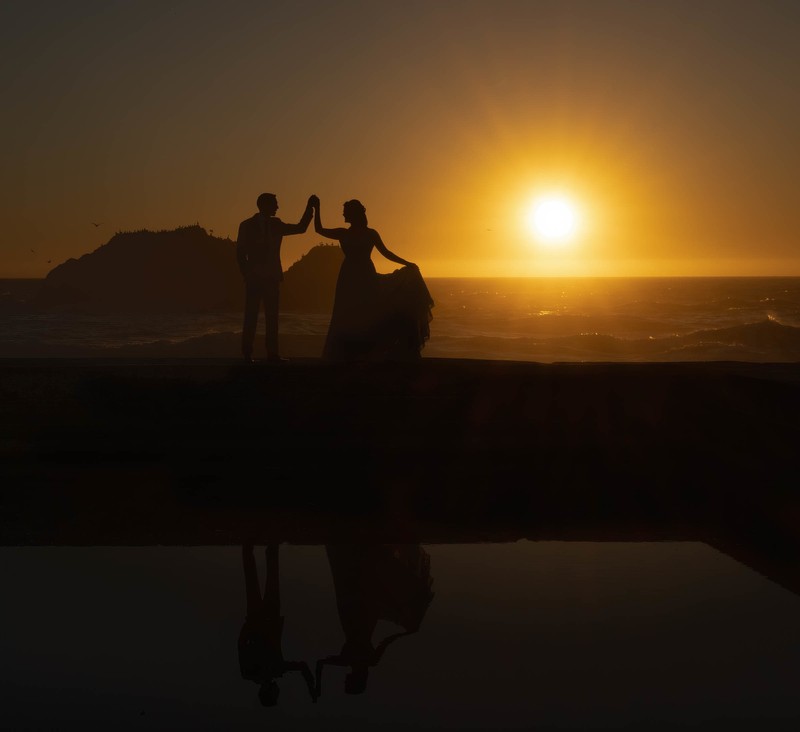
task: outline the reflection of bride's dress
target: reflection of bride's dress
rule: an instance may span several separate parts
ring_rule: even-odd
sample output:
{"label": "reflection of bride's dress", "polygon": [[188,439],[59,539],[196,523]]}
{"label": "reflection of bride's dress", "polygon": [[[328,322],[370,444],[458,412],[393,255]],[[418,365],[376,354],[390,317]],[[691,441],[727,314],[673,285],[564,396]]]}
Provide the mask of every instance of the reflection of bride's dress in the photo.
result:
{"label": "reflection of bride's dress", "polygon": [[[319,660],[316,669],[316,694],[321,694],[322,669],[325,665],[350,666],[350,671],[345,680],[345,690],[349,693],[359,693],[365,690],[370,669],[378,664],[388,646],[402,636],[417,632],[434,596],[430,571],[430,556],[420,545],[325,545],[335,589],[337,608],[344,636],[344,642],[339,653]],[[401,627],[402,631],[391,634],[375,645],[373,635],[380,620],[389,621]]]}
{"label": "reflection of bride's dress", "polygon": [[378,274],[371,259],[372,243],[357,239],[343,238],[340,243],[344,256],[337,281],[332,315],[323,353],[323,359],[334,361],[356,360],[417,359],[430,334],[431,309],[434,303],[418,268],[406,266],[387,274]]}
{"label": "reflection of bride's dress", "polygon": [[420,545],[396,545],[392,544],[366,545],[326,545],[326,551],[333,576],[339,613],[347,643],[356,640],[366,641],[370,648],[372,634],[379,618],[400,626],[407,632],[417,632],[434,594],[432,588],[433,580],[430,573],[430,556]]}

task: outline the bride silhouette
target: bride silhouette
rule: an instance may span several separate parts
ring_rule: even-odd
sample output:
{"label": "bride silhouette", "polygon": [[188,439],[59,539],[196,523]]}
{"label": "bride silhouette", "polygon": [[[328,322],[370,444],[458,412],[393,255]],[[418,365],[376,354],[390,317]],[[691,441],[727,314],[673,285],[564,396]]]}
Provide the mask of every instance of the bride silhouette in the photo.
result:
{"label": "bride silhouette", "polygon": [[[331,319],[322,358],[329,361],[415,360],[421,356],[421,351],[430,334],[431,310],[434,303],[417,266],[393,253],[386,247],[377,231],[368,226],[365,206],[358,200],[348,200],[343,207],[343,217],[349,228],[325,228],[321,221],[319,198],[314,197],[315,217],[315,232],[340,243],[344,258],[338,276]],[[403,267],[388,274],[378,274],[371,259],[372,249]]]}

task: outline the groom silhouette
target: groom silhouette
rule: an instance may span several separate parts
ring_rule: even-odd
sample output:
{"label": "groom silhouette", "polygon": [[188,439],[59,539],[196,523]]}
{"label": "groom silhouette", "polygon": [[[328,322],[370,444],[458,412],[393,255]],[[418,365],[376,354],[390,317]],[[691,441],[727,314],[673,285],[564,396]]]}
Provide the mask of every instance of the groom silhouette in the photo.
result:
{"label": "groom silhouette", "polygon": [[278,200],[274,193],[262,193],[255,201],[259,212],[240,223],[236,248],[237,262],[245,284],[245,298],[242,337],[242,355],[246,361],[251,362],[259,309],[263,303],[265,322],[265,339],[268,362],[283,362],[287,360],[280,356],[278,344],[278,331],[280,292],[280,283],[283,279],[283,273],[280,252],[283,236],[305,233],[313,215],[313,195],[309,198],[305,211],[299,222],[295,224],[285,223],[275,215],[278,209]]}

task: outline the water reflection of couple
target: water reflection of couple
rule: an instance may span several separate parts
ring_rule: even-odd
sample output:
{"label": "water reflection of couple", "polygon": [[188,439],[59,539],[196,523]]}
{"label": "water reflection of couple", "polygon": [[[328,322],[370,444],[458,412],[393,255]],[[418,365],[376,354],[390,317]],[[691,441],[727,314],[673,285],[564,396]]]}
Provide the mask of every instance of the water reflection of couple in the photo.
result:
{"label": "water reflection of couple", "polygon": [[[237,260],[245,282],[245,307],[242,337],[242,352],[245,360],[251,361],[259,307],[264,306],[267,360],[281,362],[278,345],[279,286],[283,278],[280,251],[283,236],[306,232],[313,213],[316,233],[339,242],[344,257],[337,280],[331,319],[323,351],[323,359],[334,362],[417,359],[430,333],[433,301],[417,266],[395,254],[386,247],[377,231],[368,225],[365,207],[357,200],[347,201],[342,209],[347,228],[325,228],[321,221],[319,198],[314,195],[309,198],[305,211],[298,224],[286,224],[277,217],[278,202],[276,195],[267,193],[257,198],[258,213],[241,223],[237,243]],[[388,274],[378,274],[371,258],[373,248],[390,261],[403,266]]]}
{"label": "water reflection of couple", "polygon": [[[369,670],[378,664],[388,646],[399,638],[416,632],[433,597],[429,555],[418,545],[327,545],[326,550],[334,583],[337,608],[345,641],[337,653],[318,660],[314,678],[306,661],[285,661],[282,649],[283,618],[280,607],[278,544],[266,547],[266,578],[263,596],[260,591],[252,545],[242,547],[247,603],[247,614],[238,639],[239,663],[242,677],[259,684],[259,700],[266,706],[275,706],[280,690],[276,681],[289,672],[298,672],[304,680],[312,701],[316,701],[322,693],[322,673],[325,665],[349,667],[345,680],[345,693],[359,694],[366,689]],[[373,637],[379,620],[388,620],[403,629],[375,644]]]}

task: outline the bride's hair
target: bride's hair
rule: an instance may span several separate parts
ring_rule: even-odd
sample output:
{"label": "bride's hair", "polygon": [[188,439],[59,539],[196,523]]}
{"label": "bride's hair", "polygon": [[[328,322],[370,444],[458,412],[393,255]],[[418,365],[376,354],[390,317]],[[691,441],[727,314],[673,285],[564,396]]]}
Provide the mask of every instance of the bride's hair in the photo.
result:
{"label": "bride's hair", "polygon": [[351,223],[360,224],[366,226],[367,222],[366,209],[360,201],[356,199],[353,199],[345,202],[344,207],[347,211]]}

